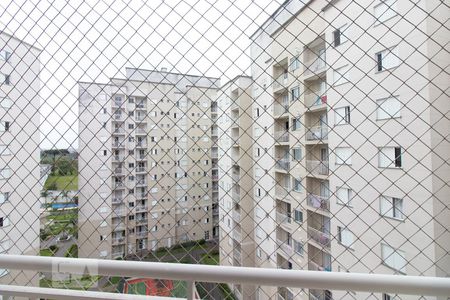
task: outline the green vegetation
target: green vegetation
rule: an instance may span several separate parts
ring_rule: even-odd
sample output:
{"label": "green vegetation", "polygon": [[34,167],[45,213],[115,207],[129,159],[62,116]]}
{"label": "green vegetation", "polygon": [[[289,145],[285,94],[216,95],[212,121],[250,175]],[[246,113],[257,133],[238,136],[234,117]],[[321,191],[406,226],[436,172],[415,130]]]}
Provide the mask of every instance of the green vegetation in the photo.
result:
{"label": "green vegetation", "polygon": [[201,259],[200,263],[202,264],[211,265],[219,265],[220,262],[219,253],[218,251],[207,254],[204,254]]}
{"label": "green vegetation", "polygon": [[49,220],[53,220],[54,222],[65,223],[76,222],[78,215],[76,211],[74,213],[73,209],[72,211],[68,212],[55,213],[48,216],[47,219]]}
{"label": "green vegetation", "polygon": [[70,289],[83,290],[87,290],[101,278],[101,276],[93,276],[85,275],[85,276],[74,278],[68,279],[70,280],[53,281],[45,278],[40,280],[40,287],[57,288]]}
{"label": "green vegetation", "polygon": [[40,256],[54,256],[57,251],[58,251],[59,247],[55,245],[53,245],[48,248],[42,249],[40,251]]}
{"label": "green vegetation", "polygon": [[146,283],[142,281],[143,282],[139,282],[132,284],[128,285],[128,288],[127,293],[129,294],[142,295],[146,295]]}
{"label": "green vegetation", "polygon": [[218,286],[222,293],[223,297],[222,299],[227,300],[236,300],[236,298],[229,287],[228,284],[222,283],[221,282]]}
{"label": "green vegetation", "polygon": [[78,258],[78,248],[76,244],[72,244],[66,252],[64,256],[66,257],[77,258]]}
{"label": "green vegetation", "polygon": [[51,175],[51,177],[50,175],[45,183],[44,188],[44,189],[49,190],[78,190],[78,175],[61,176],[57,176]]}

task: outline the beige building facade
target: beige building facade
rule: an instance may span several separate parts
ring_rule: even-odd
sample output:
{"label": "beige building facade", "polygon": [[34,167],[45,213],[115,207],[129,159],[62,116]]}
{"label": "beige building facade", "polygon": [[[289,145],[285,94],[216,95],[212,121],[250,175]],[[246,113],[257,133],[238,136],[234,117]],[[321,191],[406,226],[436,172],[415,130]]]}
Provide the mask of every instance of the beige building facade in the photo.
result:
{"label": "beige building facade", "polygon": [[[253,228],[254,200],[253,190],[254,180],[252,155],[254,142],[253,137],[253,127],[252,109],[253,105],[252,90],[252,77],[238,76],[222,86],[217,96],[217,105],[220,116],[217,121],[219,140],[219,179],[220,237],[220,251],[221,265],[254,267],[254,253],[255,249]],[[254,293],[254,287],[249,286],[233,285],[233,291],[239,297],[250,298]]]}
{"label": "beige building facade", "polygon": [[[440,1],[377,1],[370,3],[363,1],[286,1],[251,38],[253,96],[254,220],[255,266],[264,267],[326,271],[437,276],[450,276],[449,247],[450,243],[449,228],[450,213],[448,209],[450,189],[445,179],[450,177],[448,136],[450,125],[448,114],[450,101],[443,91],[448,90],[449,77],[441,68],[449,63],[448,52],[441,50],[441,45],[448,44],[449,35],[440,26],[450,14]],[[369,294],[350,291],[303,290],[286,287],[259,287],[252,298],[265,299],[367,299]],[[394,299],[392,294],[374,294],[379,299]],[[415,28],[411,26],[419,18],[426,19]],[[418,299],[418,296],[401,295],[401,299]]]}
{"label": "beige building facade", "polygon": [[159,71],[153,71],[128,68],[125,79],[112,78],[108,84],[80,83],[80,124],[79,185],[80,189],[79,204],[79,248],[81,257],[94,257],[115,258],[137,253],[142,250],[154,250],[160,247],[168,247],[188,240],[213,239],[218,233],[213,222],[213,194],[218,192],[217,182],[212,181],[218,170],[212,159],[212,141],[211,103],[215,96],[219,83],[218,79]]}
{"label": "beige building facade", "polygon": [[[40,123],[38,110],[40,106],[40,98],[39,93],[41,86],[39,75],[41,69],[39,58],[41,50],[4,32],[0,32],[0,250],[2,254],[38,255],[40,242],[39,234],[40,194],[40,170],[39,166],[40,156],[39,146],[40,140],[39,127]],[[38,286],[39,280],[37,272],[0,269],[0,280],[1,284],[26,285]]]}

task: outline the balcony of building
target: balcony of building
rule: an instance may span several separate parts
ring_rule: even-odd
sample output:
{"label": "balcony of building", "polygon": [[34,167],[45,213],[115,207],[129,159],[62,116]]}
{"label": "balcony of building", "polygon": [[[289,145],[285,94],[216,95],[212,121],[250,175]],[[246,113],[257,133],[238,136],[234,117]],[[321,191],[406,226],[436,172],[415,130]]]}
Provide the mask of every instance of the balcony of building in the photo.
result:
{"label": "balcony of building", "polygon": [[276,238],[278,250],[279,250],[278,253],[280,253],[286,257],[289,258],[294,254],[293,241],[292,237],[290,232],[286,231],[283,227],[277,225],[276,230]]}
{"label": "balcony of building", "polygon": [[295,298],[293,291],[289,288],[285,287],[278,287],[278,294],[277,296],[278,300],[294,300]]}
{"label": "balcony of building", "polygon": [[136,212],[144,212],[148,211],[148,203],[147,205],[148,201],[146,200],[137,200],[136,205]]}
{"label": "balcony of building", "polygon": [[290,156],[289,152],[288,147],[277,147],[275,150],[275,171],[280,172],[286,173],[290,171]]}
{"label": "balcony of building", "polygon": [[124,189],[125,187],[125,183],[119,178],[121,177],[113,177],[113,188],[116,189]]}
{"label": "balcony of building", "polygon": [[303,57],[304,71],[303,73],[304,79],[309,79],[314,77],[318,77],[322,76],[325,72],[327,68],[326,61],[326,46],[324,37],[318,37],[318,38],[306,46],[303,52]]}
{"label": "balcony of building", "polygon": [[144,97],[136,97],[135,100],[135,109],[138,110],[146,110],[147,108],[147,99]]}
{"label": "balcony of building", "polygon": [[288,118],[289,116],[289,95],[287,91],[280,95],[277,95],[274,99],[273,110],[273,114],[274,118]]}
{"label": "balcony of building", "polygon": [[311,211],[308,211],[307,216],[307,225],[308,241],[315,243],[321,247],[330,248],[331,244],[330,223],[330,218],[326,216],[321,215]]}
{"label": "balcony of building", "polygon": [[[115,245],[112,247],[111,256],[113,259],[120,258],[124,257],[126,252],[126,250],[125,245]],[[53,297],[52,299],[54,299]],[[80,299],[82,299],[81,297]]]}
{"label": "balcony of building", "polygon": [[125,110],[121,109],[113,109],[112,121],[115,122],[121,122],[125,121],[126,117]]}
{"label": "balcony of building", "polygon": [[125,135],[125,128],[122,126],[115,126],[113,129],[112,134],[115,135]]}
{"label": "balcony of building", "polygon": [[314,211],[324,212],[325,213],[329,213],[330,211],[330,197],[325,195],[326,196],[322,196],[315,194],[311,193],[307,193],[307,204],[309,208],[310,209]]}
{"label": "balcony of building", "polygon": [[211,179],[214,181],[218,181],[219,179],[219,174],[218,170],[212,170],[211,175]]}
{"label": "balcony of building", "polygon": [[211,102],[211,113],[213,114],[217,114],[218,110],[218,105],[216,101],[212,101],[214,102]]}
{"label": "balcony of building", "polygon": [[114,232],[112,235],[112,245],[126,244],[126,238],[125,233],[123,230],[120,234],[120,232]]}
{"label": "balcony of building", "polygon": [[289,231],[291,228],[292,223],[291,210],[291,204],[287,202],[280,200],[276,200],[276,220],[277,224],[282,226],[286,229],[287,227]]}
{"label": "balcony of building", "polygon": [[330,254],[325,252],[320,249],[317,248],[313,245],[309,244],[308,247],[308,269],[312,271],[326,271],[331,272],[332,265],[331,264],[332,259]]}
{"label": "balcony of building", "polygon": [[285,143],[289,143],[290,138],[289,131],[289,120],[281,119],[279,119],[274,121],[274,138],[277,143],[281,144]]}
{"label": "balcony of building", "polygon": [[273,92],[276,93],[283,92],[284,90],[288,88],[289,84],[288,61],[287,57],[277,62],[273,65],[273,85],[272,83]]}
{"label": "balcony of building", "polygon": [[275,176],[275,197],[282,200],[289,200],[290,193],[292,189],[290,175],[281,173],[276,173]]}
{"label": "balcony of building", "polygon": [[135,135],[147,135],[148,133],[147,127],[144,125],[140,125],[134,129],[136,130],[134,131]]}
{"label": "balcony of building", "polygon": [[232,218],[235,222],[239,223],[241,220],[241,215],[239,205],[235,205],[232,211]]}
{"label": "balcony of building", "polygon": [[212,147],[211,152],[211,156],[212,158],[216,158],[217,160],[218,156],[218,147]]}
{"label": "balcony of building", "polygon": [[304,102],[305,108],[309,111],[317,111],[327,109],[327,90],[326,77],[322,77],[314,80],[305,81],[305,87]]}
{"label": "balcony of building", "polygon": [[112,142],[112,148],[125,148],[125,146],[126,142],[124,138],[115,137]]}

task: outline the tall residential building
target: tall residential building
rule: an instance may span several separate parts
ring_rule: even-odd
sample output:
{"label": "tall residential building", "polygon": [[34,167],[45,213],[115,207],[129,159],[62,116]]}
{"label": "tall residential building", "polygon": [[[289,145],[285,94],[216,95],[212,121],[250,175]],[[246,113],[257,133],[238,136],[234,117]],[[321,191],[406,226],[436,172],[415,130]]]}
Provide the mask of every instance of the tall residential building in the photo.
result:
{"label": "tall residential building", "polygon": [[[8,254],[39,255],[39,241],[40,185],[39,181],[40,175],[39,163],[40,159],[39,145],[40,141],[39,127],[40,123],[38,109],[40,105],[39,93],[41,86],[39,77],[40,71],[40,64],[39,57],[41,50],[6,33],[0,31],[0,253]],[[38,285],[38,272],[9,270],[1,269],[0,274],[0,282],[4,284],[25,285]]]}
{"label": "tall residential building", "polygon": [[111,78],[109,84],[80,83],[79,184],[79,229],[78,244],[81,257],[93,257],[116,258],[142,250],[153,250],[159,247],[168,247],[187,240],[211,239],[218,234],[213,224],[213,189],[217,193],[218,187],[212,178],[218,172],[212,160],[212,101],[216,96],[219,80],[215,78],[140,69],[126,68],[126,79]]}
{"label": "tall residential building", "polygon": [[[238,76],[222,86],[217,96],[217,105],[220,116],[217,121],[219,140],[219,177],[220,237],[220,251],[221,265],[254,267],[254,255],[255,249],[253,228],[254,218],[254,201],[253,186],[254,174],[252,157],[254,140],[252,127],[253,123],[252,113],[253,101],[251,96],[253,79],[246,76]],[[240,295],[247,299],[253,295],[255,288],[251,286],[234,285],[233,290],[236,295]]]}
{"label": "tall residential building", "polygon": [[[450,120],[444,115],[450,110],[450,102],[444,91],[448,89],[449,75],[440,67],[448,65],[448,51],[442,51],[441,46],[449,43],[449,35],[439,26],[450,14],[438,0],[425,1],[389,0],[372,2],[344,0],[331,1],[318,0],[305,2],[287,1],[252,36],[251,55],[252,59],[253,99],[254,220],[253,227],[245,230],[254,230],[255,266],[287,269],[436,276],[450,276],[450,256],[448,250],[450,243],[450,188],[445,179],[450,177],[450,145],[445,139],[449,134]],[[244,299],[367,299],[374,296],[362,292],[263,287],[255,288],[254,296]],[[231,244],[223,243],[229,257],[239,246],[232,240]],[[221,214],[232,216],[230,204],[221,206]],[[379,299],[393,299],[394,294],[373,294]],[[418,299],[418,296],[400,295],[401,299]],[[222,264],[230,264],[227,257],[222,257]],[[224,234],[228,224],[225,215]],[[230,227],[228,235],[234,237]],[[416,23],[421,18],[427,21]]]}

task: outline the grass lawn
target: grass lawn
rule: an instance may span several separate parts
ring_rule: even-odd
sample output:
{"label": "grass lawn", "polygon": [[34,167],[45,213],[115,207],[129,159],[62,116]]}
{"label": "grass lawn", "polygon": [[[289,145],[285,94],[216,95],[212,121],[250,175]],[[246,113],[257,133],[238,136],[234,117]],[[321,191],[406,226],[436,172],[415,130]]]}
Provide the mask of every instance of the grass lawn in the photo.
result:
{"label": "grass lawn", "polygon": [[74,245],[71,245],[65,254],[65,257],[77,258],[78,256],[78,248],[76,244],[72,244]]}
{"label": "grass lawn", "polygon": [[47,189],[54,182],[56,183],[58,191],[59,190],[64,190],[68,191],[69,190],[78,190],[78,175],[73,175],[69,176],[49,176],[45,183],[44,188]]}
{"label": "grass lawn", "polygon": [[40,256],[53,256],[54,254],[55,253],[51,250],[47,248],[45,249],[41,249],[40,252]]}
{"label": "grass lawn", "polygon": [[61,212],[63,213],[55,213],[48,216],[47,219],[52,220],[59,222],[68,222],[77,220],[79,214],[71,212],[69,213]]}
{"label": "grass lawn", "polygon": [[213,252],[215,253],[206,254],[202,256],[201,260],[201,264],[212,265],[219,265],[220,261],[219,254],[218,252]]}
{"label": "grass lawn", "polygon": [[101,276],[82,276],[84,277],[73,278],[72,280],[54,281],[45,278],[40,280],[40,287],[59,288],[70,289],[83,290],[87,290],[101,278]]}

